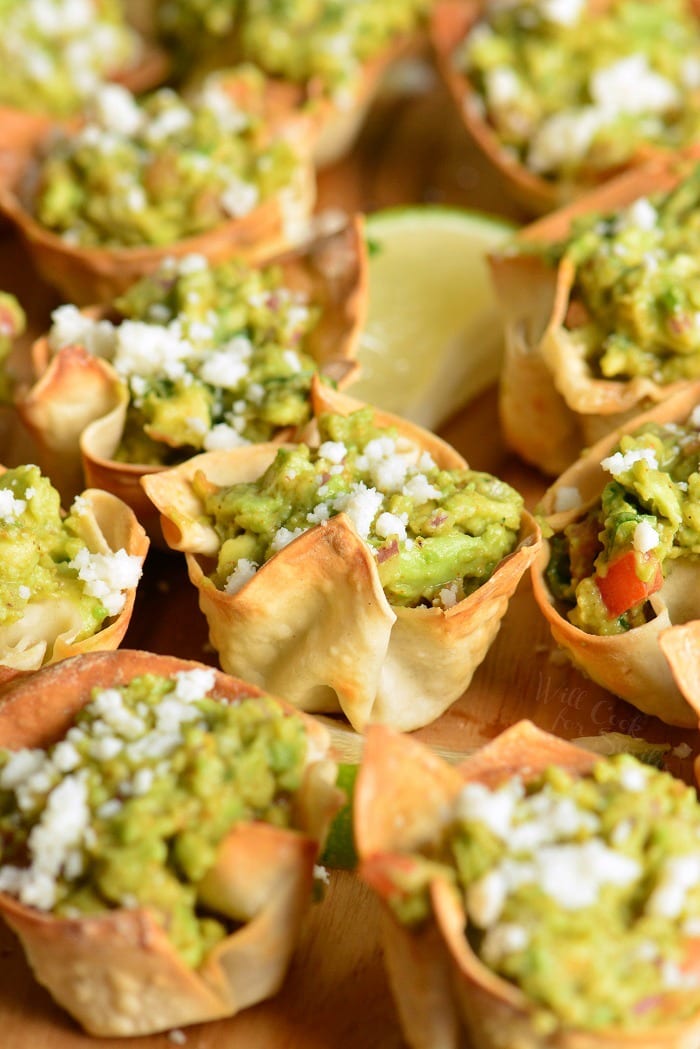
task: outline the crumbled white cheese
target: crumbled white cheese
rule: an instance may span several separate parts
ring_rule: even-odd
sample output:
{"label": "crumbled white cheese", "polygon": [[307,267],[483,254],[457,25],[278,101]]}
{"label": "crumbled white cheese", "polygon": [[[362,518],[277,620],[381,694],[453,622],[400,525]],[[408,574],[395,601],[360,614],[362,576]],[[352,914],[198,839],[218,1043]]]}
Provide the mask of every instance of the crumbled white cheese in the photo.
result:
{"label": "crumbled white cheese", "polygon": [[683,912],[688,891],[700,882],[700,854],[689,854],[670,858],[665,864],[659,881],[649,897],[645,908],[648,915],[672,920],[678,918]]}
{"label": "crumbled white cheese", "polygon": [[283,549],[287,546],[295,539],[304,533],[307,530],[301,527],[290,530],[285,527],[281,527],[276,532],[271,542],[270,547],[272,551],[277,552]]}
{"label": "crumbled white cheese", "polygon": [[425,475],[418,473],[411,477],[404,485],[402,490],[403,494],[407,496],[417,503],[421,503],[426,502],[432,499],[439,499],[441,495],[440,490],[430,483]]}
{"label": "crumbled white cheese", "polygon": [[650,448],[644,448],[640,449],[631,449],[625,453],[617,452],[601,460],[601,467],[605,470],[616,476],[632,468],[636,462],[645,462],[650,469],[658,469],[658,463],[655,452]]}
{"label": "crumbled white cheese", "polygon": [[382,493],[373,488],[368,488],[362,481],[352,485],[350,491],[342,494],[334,500],[333,507],[336,511],[345,513],[350,519],[358,534],[363,540],[367,539],[374,519],[382,505],[383,499]]}
{"label": "crumbled white cheese", "polygon": [[231,217],[238,218],[243,217],[251,212],[257,205],[259,198],[259,189],[254,183],[248,183],[238,179],[231,179],[221,195],[220,200],[222,207]]}
{"label": "crumbled white cheese", "polygon": [[241,558],[237,563],[233,571],[227,578],[223,590],[229,594],[235,594],[254,576],[259,567],[257,563],[245,558]]}
{"label": "crumbled white cheese", "polygon": [[218,423],[213,426],[204,437],[203,444],[204,451],[212,451],[220,449],[226,449],[244,446],[251,443],[241,436],[235,428],[225,423]]}
{"label": "crumbled white cheese", "polygon": [[530,936],[528,932],[523,926],[513,923],[504,923],[488,929],[481,948],[481,955],[486,965],[493,967],[499,964],[503,957],[516,953],[525,949],[530,941]]}
{"label": "crumbled white cheese", "polygon": [[544,174],[556,169],[566,162],[572,163],[583,158],[587,152],[594,137],[604,122],[604,116],[596,107],[583,107],[575,110],[564,110],[545,119],[537,129],[532,137],[527,158],[527,165],[535,172]]}
{"label": "crumbled white cheese", "polygon": [[629,228],[635,228],[644,231],[651,231],[656,228],[658,221],[658,213],[654,207],[647,198],[642,197],[633,202],[630,206],[624,209],[615,221],[615,230],[619,232]]}
{"label": "crumbled white cheese", "polygon": [[405,539],[407,534],[406,528],[407,518],[406,514],[399,516],[389,512],[383,512],[378,517],[375,523],[374,530],[375,534],[381,538],[387,538],[390,536],[395,536],[401,541]]}
{"label": "crumbled white cheese", "polygon": [[106,554],[90,552],[87,548],[81,548],[69,564],[83,582],[86,593],[99,599],[106,609],[109,616],[115,616],[123,609],[126,602],[126,591],[136,588],[142,573],[142,559],[134,555],[130,555],[123,548]]}
{"label": "crumbled white cheese", "polygon": [[15,520],[25,512],[27,504],[25,500],[15,497],[10,488],[5,489],[0,489],[0,519],[10,522]]}
{"label": "crumbled white cheese", "polygon": [[492,791],[480,783],[469,783],[462,790],[457,798],[456,809],[456,817],[461,820],[481,822],[501,840],[506,840],[510,832],[515,808],[525,792],[520,779],[514,778],[497,791]]}
{"label": "crumbled white cheese", "polygon": [[573,26],[578,22],[584,4],[584,0],[539,0],[539,6],[543,15],[548,21],[565,26]]}
{"label": "crumbled white cheese", "polygon": [[108,358],[112,356],[116,342],[116,327],[109,320],[94,320],[87,317],[74,305],[63,305],[54,310],[51,316],[52,324],[48,334],[49,348],[55,352],[61,348],[73,345],[80,345],[92,356]]}
{"label": "crumbled white cheese", "polygon": [[641,553],[646,553],[658,546],[660,542],[660,536],[654,527],[647,521],[643,520],[636,525],[633,535],[633,545],[635,550]]}
{"label": "crumbled white cheese", "polygon": [[558,513],[576,509],[581,506],[581,495],[578,487],[562,485],[556,489],[554,496],[554,511]]}
{"label": "crumbled white cheese", "polygon": [[195,668],[191,670],[178,672],[174,677],[174,688],[173,695],[182,702],[193,703],[206,696],[211,692],[215,685],[216,675],[214,669]]}
{"label": "crumbled white cheese", "polygon": [[115,83],[108,83],[100,86],[93,101],[95,116],[100,125],[106,129],[127,137],[135,135],[141,128],[144,122],[144,115],[132,93],[127,88]]}
{"label": "crumbled white cheese", "polygon": [[589,79],[589,91],[595,104],[612,116],[622,114],[663,113],[677,106],[680,100],[679,93],[673,83],[650,68],[647,56],[640,52],[624,57],[608,66],[594,71]]}
{"label": "crumbled white cheese", "polygon": [[329,440],[322,443],[318,450],[319,457],[326,459],[333,463],[338,464],[342,463],[347,454],[347,446],[342,442],[331,441]]}
{"label": "crumbled white cheese", "polygon": [[502,870],[494,868],[468,887],[467,894],[467,908],[470,919],[480,928],[486,929],[495,924],[500,917],[509,891],[509,886]]}
{"label": "crumbled white cheese", "polygon": [[31,588],[23,584],[18,587],[18,593],[19,597],[23,600],[28,600],[31,596]]}

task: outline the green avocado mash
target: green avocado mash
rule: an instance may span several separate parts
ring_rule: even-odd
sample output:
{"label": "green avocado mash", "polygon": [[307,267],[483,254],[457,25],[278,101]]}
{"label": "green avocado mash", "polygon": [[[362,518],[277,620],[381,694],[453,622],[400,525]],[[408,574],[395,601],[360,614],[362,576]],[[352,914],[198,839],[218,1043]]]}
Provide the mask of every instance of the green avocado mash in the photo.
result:
{"label": "green avocado mash", "polygon": [[621,633],[646,622],[649,612],[647,599],[659,590],[677,558],[697,558],[700,553],[700,419],[696,408],[685,426],[648,424],[632,434],[624,436],[615,450],[601,464],[613,475],[602,491],[600,502],[550,539],[551,557],[545,576],[552,594],[569,608],[567,615],[571,622],[587,632],[604,635]]}
{"label": "green avocado mash", "polygon": [[583,181],[627,163],[641,146],[653,145],[675,149],[696,140],[700,129],[700,33],[696,16],[688,0],[612,0],[602,14],[593,12],[584,0],[516,0],[486,5],[485,12],[460,47],[454,59],[478,91],[485,115],[505,147],[536,173],[547,178]]}
{"label": "green avocado mash", "polygon": [[[147,245],[165,245],[202,233],[233,218],[242,218],[270,197],[290,189],[300,161],[290,145],[280,139],[272,140],[261,117],[242,110],[226,91],[226,72],[209,76],[198,94],[187,102],[169,89],[160,89],[139,102],[124,87],[105,84],[96,95],[92,116],[80,131],[53,139],[40,163],[33,205],[37,220],[71,244],[85,246],[133,247]],[[263,80],[250,69],[245,72],[255,90],[263,92]]]}
{"label": "green avocado mash", "polygon": [[412,606],[421,603],[449,608],[475,590],[490,577],[500,561],[516,547],[523,500],[510,486],[488,474],[470,470],[441,470],[429,454],[389,429],[376,427],[371,407],[345,416],[327,414],[319,417],[320,446],[316,450],[302,444],[280,450],[272,464],[257,481],[218,489],[199,472],[191,482],[222,542],[213,582],[233,594],[259,566],[299,535],[343,511],[376,557],[379,577],[390,604]]}
{"label": "green avocado mash", "polygon": [[304,721],[286,713],[267,695],[229,703],[213,698],[214,672],[201,667],[166,678],[154,675],[137,676],[127,686],[93,690],[92,699],[80,712],[64,739],[45,750],[0,751],[0,888],[27,904],[60,916],[92,915],[111,908],[147,907],[166,930],[170,941],[188,965],[196,968],[214,945],[230,931],[226,920],[207,914],[198,899],[198,886],[215,862],[218,846],[235,823],[258,819],[283,827],[291,825],[290,797],[300,786],[308,754]]}
{"label": "green avocado mash", "polygon": [[100,83],[114,73],[134,65],[139,57],[141,45],[136,33],[126,25],[121,4],[115,0],[0,0],[0,69],[0,104],[34,112],[61,117],[77,113],[90,98]]}
{"label": "green avocado mash", "polygon": [[0,403],[11,402],[14,384],[14,380],[6,366],[7,359],[13,347],[15,339],[24,332],[26,325],[26,315],[14,296],[8,293],[0,292]]}
{"label": "green avocado mash", "polygon": [[[41,608],[50,620],[54,615],[62,622],[61,605],[69,605],[72,615],[70,621],[77,625],[73,640],[80,641],[95,634],[109,617],[117,615],[124,606],[126,589],[136,586],[141,573],[141,560],[121,550],[110,553],[92,553],[85,538],[95,526],[83,523],[85,504],[81,496],[77,497],[67,515],[61,514],[59,494],[36,466],[28,465],[11,469],[0,475],[0,631],[28,618],[33,623]],[[0,648],[6,639],[0,632]]]}
{"label": "green avocado mash", "polygon": [[306,351],[321,311],[305,293],[285,287],[281,270],[276,265],[253,269],[236,260],[210,267],[202,256],[189,255],[177,262],[170,258],[152,275],[135,284],[114,304],[122,321],[92,320],[70,305],[55,310],[49,340],[52,351],[76,343],[110,361],[129,390],[130,400],[121,444],[113,457],[119,461],[171,466],[196,452],[271,440],[282,427],[303,425],[310,418],[309,389],[318,364]]}
{"label": "green avocado mash", "polygon": [[210,51],[220,56],[226,49],[239,60],[253,62],[268,74],[296,82],[313,81],[315,86],[343,98],[348,91],[351,95],[362,64],[403,35],[414,32],[429,11],[431,0],[311,0],[177,0],[160,5],[158,19],[164,37],[192,61],[207,62]]}
{"label": "green avocado mash", "polygon": [[479,783],[466,784],[439,839],[396,886],[392,903],[401,920],[418,923],[429,915],[428,883],[437,873],[449,879],[464,897],[470,945],[486,966],[521,989],[536,1008],[535,1021],[542,1036],[561,1027],[590,1030],[613,1028],[640,1030],[662,1025],[671,1014],[678,1021],[700,1010],[700,976],[687,947],[700,933],[700,805],[693,788],[626,755],[599,761],[589,775],[576,777],[554,766],[530,783],[514,777],[492,791]]}
{"label": "green avocado mash", "polygon": [[696,167],[673,191],[639,199],[615,214],[585,216],[575,221],[568,238],[545,249],[546,257],[554,264],[567,257],[576,269],[567,322],[571,337],[581,346],[592,374],[599,378],[624,380],[641,375],[663,384],[700,376],[700,264],[697,257],[700,244],[700,168]]}

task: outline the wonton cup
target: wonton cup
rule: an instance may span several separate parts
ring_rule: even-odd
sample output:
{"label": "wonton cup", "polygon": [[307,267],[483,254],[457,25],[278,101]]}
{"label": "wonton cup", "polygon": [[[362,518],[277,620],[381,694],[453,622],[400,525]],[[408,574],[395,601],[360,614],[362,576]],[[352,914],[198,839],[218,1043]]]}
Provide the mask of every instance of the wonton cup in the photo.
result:
{"label": "wonton cup", "polygon": [[[671,395],[688,382],[682,380],[664,385],[641,375],[628,380],[596,378],[591,372],[581,346],[575,343],[565,325],[576,270],[566,257],[555,268],[536,256],[506,251],[490,257],[492,277],[505,320],[505,354],[499,389],[499,411],[505,439],[518,455],[547,474],[556,475],[568,467],[580,451],[639,412]],[[700,149],[686,151],[684,158],[657,158],[617,178],[575,202],[519,232],[514,243],[546,245],[565,238],[574,220],[584,214],[615,212],[648,195],[672,190],[698,162]]]}
{"label": "wonton cup", "polygon": [[[158,516],[140,484],[141,476],[161,471],[162,467],[115,461],[113,457],[122,438],[129,399],[128,391],[110,363],[87,353],[81,346],[66,347],[51,356],[46,336],[32,347],[32,360],[36,384],[18,391],[16,406],[20,417],[41,450],[44,468],[67,499],[85,483],[108,490],[127,502],[152,537],[159,537]],[[356,373],[355,348],[364,319],[367,299],[367,258],[361,218],[357,217],[343,229],[322,236],[280,258],[266,260],[265,265],[280,265],[284,286],[308,294],[313,304],[321,306],[321,317],[308,342],[308,351],[315,359],[321,373],[342,388],[351,382]],[[94,317],[104,316],[116,321],[114,310],[93,308],[85,311]],[[280,440],[290,436],[289,428],[281,431]]]}
{"label": "wonton cup", "polygon": [[548,1036],[538,1032],[534,1022],[535,1007],[521,990],[486,967],[471,949],[464,931],[468,923],[463,903],[447,880],[437,878],[431,883],[432,922],[414,932],[399,922],[387,901],[392,889],[394,871],[410,873],[411,854],[437,838],[449,809],[466,783],[477,782],[493,788],[516,774],[529,781],[554,764],[574,775],[587,773],[601,759],[522,720],[457,767],[451,766],[418,741],[398,735],[385,727],[372,727],[368,733],[354,796],[354,823],[361,875],[382,899],[382,931],[385,960],[405,1036],[412,1049],[456,1049],[460,1044],[460,1026],[464,1025],[475,1047],[482,1049],[638,1049],[688,1049],[700,1039],[700,1016],[640,1032],[609,1028],[594,1032],[562,1026]]}
{"label": "wonton cup", "polygon": [[[146,907],[107,910],[90,916],[71,918],[57,917],[25,905],[6,893],[0,893],[0,914],[20,938],[36,978],[92,1035],[119,1036],[145,1034],[231,1015],[274,994],[282,984],[311,895],[315,858],[341,797],[334,786],[336,767],[327,757],[329,742],[327,730],[308,717],[305,721],[311,750],[303,784],[296,796],[294,822],[299,829],[285,829],[261,822],[242,822],[233,827],[219,847],[217,860],[198,889],[214,911],[241,925],[216,946],[197,970],[190,969],[175,951],[165,932]],[[91,689],[125,685],[138,675],[151,673],[164,676],[203,667],[200,663],[139,651],[124,650],[73,659],[41,671],[15,686],[0,709],[0,746],[12,749],[46,747],[64,736],[78,711],[91,699]],[[227,703],[261,694],[256,687],[216,672],[215,695]]]}
{"label": "wonton cup", "polygon": [[[465,691],[500,627],[509,600],[539,548],[539,530],[533,518],[523,510],[518,546],[474,593],[451,608],[391,606],[382,590],[375,559],[343,512],[304,533],[266,562],[249,582],[233,595],[217,589],[207,577],[220,546],[214,529],[201,521],[202,506],[191,490],[190,480],[199,469],[217,486],[256,480],[273,460],[279,446],[267,444],[204,454],[168,471],[143,477],[143,487],[161,514],[162,532],[169,546],[186,553],[189,577],[199,592],[200,607],[208,620],[210,639],[224,668],[283,696],[300,708],[312,712],[342,712],[359,732],[371,722],[384,722],[408,731],[434,721]],[[442,469],[465,467],[462,457],[438,437],[400,418],[377,410],[373,416],[379,426],[391,426],[428,452]],[[329,412],[347,415],[365,405],[324,388],[314,379],[314,415]]]}
{"label": "wonton cup", "polygon": [[[260,261],[294,246],[304,237],[316,195],[314,171],[307,154],[313,130],[310,121],[301,115],[285,117],[281,125],[267,119],[271,99],[265,94],[261,112],[270,136],[284,138],[294,148],[298,160],[292,181],[283,190],[265,199],[244,216],[229,219],[206,231],[165,245],[147,245],[136,247],[83,246],[71,244],[41,224],[32,213],[31,185],[36,175],[39,156],[46,141],[50,138],[40,126],[35,127],[35,136],[17,163],[10,164],[0,179],[0,209],[16,227],[40,276],[60,291],[68,301],[81,305],[110,301],[142,277],[154,271],[167,256],[181,257],[192,252],[203,255],[211,262],[218,262],[235,255],[249,262]],[[250,87],[246,82],[232,77],[226,84],[226,91],[243,107],[250,101]]]}
{"label": "wonton cup", "polygon": [[[690,686],[679,687],[679,682],[689,682],[689,671],[683,664],[688,655],[687,640],[700,622],[700,562],[681,558],[674,560],[672,570],[660,590],[648,598],[655,618],[622,634],[603,636],[590,634],[573,625],[558,609],[544,576],[550,555],[549,543],[544,541],[532,570],[534,596],[550,627],[554,640],[565,649],[574,664],[596,682],[641,710],[673,725],[697,728],[700,691],[698,687],[695,709],[689,705]],[[554,531],[558,532],[584,514],[597,500],[610,477],[600,465],[624,433],[632,432],[645,422],[683,423],[700,399],[700,382],[695,382],[654,408],[638,416],[588,449],[546,492],[539,508]],[[582,503],[577,509],[555,512],[557,493],[565,487],[577,488]]]}
{"label": "wonton cup", "polygon": [[[440,71],[455,101],[467,130],[477,147],[497,172],[509,196],[529,214],[540,215],[559,207],[604,182],[619,172],[635,166],[662,151],[660,147],[639,147],[622,168],[590,173],[582,172],[580,181],[565,181],[545,178],[528,169],[524,163],[501,143],[499,136],[483,112],[483,101],[466,74],[457,69],[454,63],[454,52],[481,17],[490,0],[437,0],[431,17],[430,34]],[[610,5],[610,0],[583,0],[589,8],[603,10]]]}
{"label": "wonton cup", "polygon": [[[57,596],[29,604],[23,619],[0,628],[0,685],[22,674],[38,670],[43,665],[86,653],[118,648],[127,630],[134,607],[136,588],[128,588],[123,609],[116,616],[106,619],[104,625],[90,637],[80,641],[73,640],[80,624],[69,601],[63,601]],[[82,515],[81,536],[91,553],[107,554],[122,549],[144,561],[149,547],[149,539],[133,513],[125,503],[106,491],[87,489],[81,494],[91,512]]]}

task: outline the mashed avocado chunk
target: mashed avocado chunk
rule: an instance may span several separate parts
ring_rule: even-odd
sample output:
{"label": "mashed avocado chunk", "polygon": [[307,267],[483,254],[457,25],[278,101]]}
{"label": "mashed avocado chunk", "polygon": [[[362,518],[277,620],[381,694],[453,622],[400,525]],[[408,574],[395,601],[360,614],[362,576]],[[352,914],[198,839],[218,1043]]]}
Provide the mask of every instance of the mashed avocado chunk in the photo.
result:
{"label": "mashed avocado chunk", "polygon": [[[38,221],[70,243],[83,246],[132,247],[146,245],[165,245],[200,234],[231,219],[244,217],[269,197],[289,189],[299,161],[291,146],[280,139],[272,140],[261,117],[241,109],[226,91],[226,72],[210,76],[197,95],[187,102],[170,89],[156,90],[139,103],[123,86],[105,85],[97,94],[90,119],[78,132],[60,135],[48,145],[40,165],[33,205]],[[247,70],[253,88],[262,93],[263,80]]]}
{"label": "mashed avocado chunk", "polygon": [[26,325],[26,315],[15,297],[8,293],[0,292],[0,403],[12,401],[12,395],[14,380],[6,366],[7,359],[13,347],[14,341],[24,332]]}
{"label": "mashed avocado chunk", "polygon": [[688,0],[614,0],[600,13],[592,12],[585,0],[517,0],[489,5],[454,57],[479,92],[487,117],[504,146],[518,156],[533,172],[548,178],[579,179],[626,164],[642,145],[653,144],[674,150],[697,139],[700,126],[700,107],[696,99],[700,81],[700,34],[696,16]]}
{"label": "mashed avocado chunk", "polygon": [[466,784],[457,799],[452,816],[440,838],[397,887],[393,903],[401,920],[417,923],[429,915],[428,881],[440,871],[464,896],[469,944],[486,966],[521,989],[535,1006],[537,1027],[543,1035],[562,1027],[594,1030],[607,1028],[646,1029],[700,1010],[700,976],[688,945],[700,934],[700,806],[694,789],[626,754],[597,762],[590,774],[578,778],[554,766],[530,783],[514,777],[493,790],[479,783]]}
{"label": "mashed avocado chunk", "polygon": [[546,249],[547,257],[555,263],[566,257],[576,269],[567,324],[571,336],[582,348],[591,371],[596,377],[625,380],[642,375],[662,384],[700,377],[700,168],[696,167],[673,191],[639,199],[615,214],[585,216],[575,221],[568,238]]}
{"label": "mashed avocado chunk", "polygon": [[109,553],[93,553],[87,545],[82,519],[86,509],[84,501],[79,495],[66,516],[61,514],[59,494],[36,466],[29,465],[11,469],[0,475],[0,631],[28,619],[35,628],[37,618],[43,615],[62,621],[61,606],[69,606],[76,631],[72,640],[79,641],[96,633],[108,618],[118,615],[124,607],[127,590],[136,586],[141,574],[141,559],[128,553],[123,549]]}
{"label": "mashed avocado chunk", "polygon": [[591,633],[603,635],[622,633],[647,621],[649,597],[659,590],[677,558],[696,559],[700,553],[700,413],[696,408],[686,424],[648,424],[622,439],[612,454],[602,461],[602,465],[612,476],[602,491],[600,502],[550,540],[552,554],[547,570],[547,582],[554,596],[569,607],[568,617],[576,626]]}
{"label": "mashed avocado chunk", "polygon": [[188,965],[197,967],[212,947],[227,934],[227,923],[200,910],[197,885],[215,863],[218,846],[236,823],[258,819],[283,827],[291,825],[290,798],[300,785],[308,753],[304,723],[265,695],[227,704],[210,696],[215,684],[214,671],[198,667],[167,678],[155,675],[136,676],[127,686],[96,689],[63,739],[45,750],[0,751],[0,888],[26,904],[62,916],[92,915],[111,908],[147,907],[164,927],[171,942]]}
{"label": "mashed avocado chunk", "polygon": [[315,450],[303,444],[281,449],[272,464],[257,481],[219,489],[198,472],[192,484],[222,542],[213,582],[230,593],[235,593],[263,563],[304,532],[343,511],[376,558],[379,577],[390,604],[412,606],[422,603],[450,608],[488,579],[500,561],[516,547],[523,499],[505,483],[487,474],[468,469],[440,470],[430,455],[389,428],[376,427],[371,407],[344,416],[328,414],[319,417],[320,446]]}
{"label": "mashed avocado chunk", "polygon": [[253,62],[268,74],[303,83],[311,80],[325,91],[342,97],[353,90],[362,64],[403,35],[414,32],[430,9],[431,0],[311,0],[197,0],[172,0],[159,6],[158,18],[163,35],[188,57],[206,61],[207,51],[223,40],[238,60]]}
{"label": "mashed avocado chunk", "polygon": [[309,389],[317,364],[305,350],[321,313],[308,294],[285,287],[279,267],[251,268],[235,260],[212,266],[200,255],[188,255],[178,261],[169,258],[155,274],[137,283],[114,304],[121,321],[93,320],[71,305],[56,309],[48,340],[53,351],[75,343],[110,362],[129,390],[130,400],[123,436],[115,460],[154,465],[172,465],[197,452],[270,440],[282,427],[303,425],[310,417]]}
{"label": "mashed avocado chunk", "polygon": [[139,58],[141,46],[138,36],[125,22],[122,6],[117,0],[0,0],[0,69],[0,105],[6,105],[29,111],[61,117],[75,113],[89,100],[100,83],[111,74],[134,65]]}

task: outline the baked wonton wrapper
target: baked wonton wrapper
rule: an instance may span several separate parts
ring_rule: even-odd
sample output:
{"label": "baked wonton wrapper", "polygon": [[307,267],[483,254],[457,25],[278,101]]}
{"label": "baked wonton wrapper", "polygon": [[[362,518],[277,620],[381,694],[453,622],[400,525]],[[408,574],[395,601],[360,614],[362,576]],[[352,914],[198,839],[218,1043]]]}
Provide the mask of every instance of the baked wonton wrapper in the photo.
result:
{"label": "baked wonton wrapper", "polygon": [[[0,152],[0,210],[16,227],[38,272],[47,283],[57,288],[68,301],[80,305],[110,301],[137,280],[154,271],[167,256],[181,257],[193,253],[204,255],[210,262],[218,262],[235,255],[249,262],[258,262],[290,248],[302,240],[306,232],[316,193],[314,172],[308,153],[313,130],[311,121],[301,115],[285,117],[281,126],[266,120],[270,99],[265,94],[260,115],[265,119],[270,137],[283,137],[295,150],[298,160],[292,180],[283,190],[263,200],[244,216],[227,220],[205,232],[164,245],[147,245],[136,247],[81,246],[71,244],[41,224],[33,214],[31,185],[36,176],[39,155],[50,136],[38,125],[33,139],[19,160],[3,166]],[[243,79],[232,78],[226,82],[226,91],[243,107],[250,102],[250,85]]]}
{"label": "baked wonton wrapper", "polygon": [[[430,34],[440,71],[456,103],[465,126],[475,144],[497,172],[509,196],[532,215],[543,214],[560,206],[611,178],[621,170],[582,172],[580,181],[566,181],[542,177],[529,169],[514,153],[504,146],[492,125],[484,114],[484,102],[466,75],[456,67],[454,60],[455,51],[481,17],[490,0],[437,0],[431,17]],[[639,147],[624,166],[624,171],[661,152],[661,147]],[[610,0],[583,0],[592,10],[603,10],[610,5]]]}
{"label": "baked wonton wrapper", "polygon": [[[34,343],[31,355],[36,384],[17,390],[16,405],[19,415],[41,452],[42,467],[65,497],[70,498],[84,483],[110,491],[126,502],[153,537],[161,537],[157,514],[139,482],[142,476],[160,471],[161,467],[115,461],[114,454],[122,438],[129,400],[128,390],[108,361],[88,354],[81,346],[65,347],[52,357],[46,336]],[[284,286],[308,294],[312,304],[321,307],[321,316],[305,348],[316,360],[321,373],[342,388],[349,384],[357,373],[356,346],[364,320],[367,302],[367,259],[362,220],[358,215],[344,228],[321,236],[296,250],[275,259],[266,260],[265,265],[280,265]],[[85,311],[95,318],[103,316],[116,321],[115,313],[106,308]],[[280,440],[290,435],[290,429],[281,431]]]}
{"label": "baked wonton wrapper", "polygon": [[[314,862],[332,817],[342,800],[335,786],[336,765],[327,757],[329,742],[326,729],[311,718],[305,718],[310,750],[304,782],[295,798],[294,829],[279,828],[260,822],[239,822],[222,842],[215,865],[200,884],[199,894],[208,907],[240,925],[212,950],[200,968],[193,970],[183,962],[147,908],[109,910],[87,917],[63,918],[24,905],[6,893],[0,893],[0,913],[21,940],[37,980],[92,1034],[104,1036],[138,1035],[229,1016],[276,993],[283,981],[311,895]],[[13,687],[0,710],[0,748],[46,747],[64,736],[78,711],[91,699],[91,689],[124,685],[140,674],[170,675],[204,666],[196,662],[131,650],[82,656],[45,669]],[[261,694],[256,687],[217,672],[214,695],[227,702]]]}
{"label": "baked wonton wrapper", "polygon": [[[15,623],[0,627],[0,685],[23,673],[38,670],[42,665],[89,652],[116,649],[124,637],[133,611],[136,588],[125,590],[126,599],[123,609],[116,616],[106,619],[104,624],[96,633],[81,641],[74,641],[75,634],[82,625],[69,600],[64,600],[59,596],[29,603],[24,616]],[[91,553],[107,554],[122,549],[144,561],[149,547],[148,537],[129,507],[109,492],[89,488],[81,494],[89,511],[81,515],[81,535]]]}
{"label": "baked wonton wrapper", "polygon": [[[451,608],[391,606],[382,589],[374,557],[343,512],[304,533],[265,563],[235,595],[216,588],[208,578],[220,545],[214,529],[201,521],[202,508],[189,483],[198,469],[217,486],[256,480],[273,460],[279,447],[269,444],[200,455],[171,470],[143,477],[142,484],[161,515],[162,532],[169,546],[186,553],[189,577],[199,592],[200,607],[208,620],[210,637],[224,668],[280,694],[305,711],[330,713],[341,711],[359,732],[371,722],[385,722],[407,731],[432,722],[465,691],[495,636],[521,576],[535,558],[540,539],[538,525],[524,510],[517,547],[475,592]],[[400,418],[377,410],[374,417],[379,426],[391,426],[428,452],[439,466],[449,470],[466,466],[461,456],[438,437]],[[364,405],[315,383],[314,415],[329,411],[346,415]]]}
{"label": "baked wonton wrapper", "polygon": [[452,804],[466,783],[479,782],[492,788],[516,774],[529,781],[553,764],[575,774],[586,774],[600,758],[522,720],[457,767],[449,765],[421,743],[383,726],[371,726],[365,741],[363,759],[354,794],[354,828],[361,875],[382,899],[382,933],[385,961],[405,1037],[412,1049],[456,1049],[463,1044],[461,1029],[464,1025],[475,1049],[662,1049],[689,1049],[700,1044],[700,1015],[643,1032],[609,1028],[596,1032],[562,1027],[545,1036],[533,1024],[534,1007],[522,991],[486,967],[471,949],[466,936],[467,917],[462,901],[447,880],[435,878],[430,889],[433,919],[414,932],[399,922],[387,901],[392,889],[394,871],[410,872],[411,854],[437,839]]}
{"label": "baked wonton wrapper", "polygon": [[[567,257],[555,268],[536,256],[506,251],[490,257],[492,276],[505,324],[505,356],[500,378],[499,409],[505,440],[524,459],[552,476],[561,473],[586,447],[640,411],[675,393],[686,381],[663,385],[640,375],[628,380],[595,378],[579,345],[565,326],[576,270]],[[619,177],[568,206],[522,230],[513,243],[547,245],[565,239],[575,218],[592,213],[613,213],[650,194],[670,191],[696,166],[700,151],[687,151],[684,160],[668,157],[655,159]]]}
{"label": "baked wonton wrapper", "polygon": [[[550,556],[549,542],[544,541],[532,570],[534,597],[549,623],[554,640],[565,649],[575,665],[595,681],[645,713],[655,715],[668,724],[696,728],[699,714],[689,704],[678,684],[678,678],[688,674],[681,665],[688,652],[670,639],[677,630],[684,637],[700,619],[700,561],[680,558],[674,560],[661,589],[648,598],[655,618],[622,634],[603,636],[590,634],[573,625],[558,609],[544,575]],[[700,400],[700,382],[695,382],[645,413],[641,414],[591,447],[546,492],[539,508],[554,531],[558,532],[585,513],[597,500],[610,476],[600,465],[624,433],[631,432],[647,421],[663,424],[684,422]],[[581,499],[580,507],[556,513],[557,497],[562,488],[577,488]]]}

